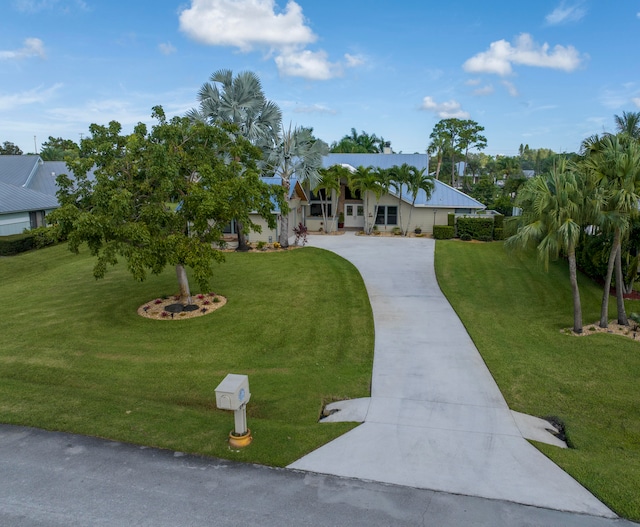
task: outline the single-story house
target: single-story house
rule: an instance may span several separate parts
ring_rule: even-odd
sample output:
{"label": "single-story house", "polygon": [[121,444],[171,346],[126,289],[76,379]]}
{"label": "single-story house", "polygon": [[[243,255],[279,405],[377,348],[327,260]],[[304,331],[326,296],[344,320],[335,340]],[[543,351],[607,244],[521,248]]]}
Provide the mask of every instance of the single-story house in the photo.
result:
{"label": "single-story house", "polygon": [[[376,197],[369,191],[365,197],[349,188],[347,181],[343,182],[339,195],[334,191],[331,201],[331,217],[333,211],[333,207],[337,207],[337,218],[342,213],[344,220],[344,228],[365,229],[367,225],[375,224],[380,231],[388,231],[400,226],[400,221],[410,231],[420,228],[424,233],[432,233],[434,225],[447,224],[449,213],[462,214],[474,214],[486,208],[483,204],[460,191],[438,180],[434,180],[435,187],[429,200],[424,190],[420,190],[413,205],[413,196],[409,195],[407,187],[403,185],[402,194],[393,189],[381,197],[376,207]],[[344,154],[336,153],[327,155],[323,160],[323,167],[328,168],[335,165],[340,165],[354,172],[359,166],[370,167],[389,168],[406,164],[428,172],[428,156],[424,154]],[[310,192],[307,206],[303,206],[303,216],[307,228],[311,231],[327,230],[324,225],[320,197]],[[411,209],[411,223],[407,225]]]}
{"label": "single-story house", "polygon": [[59,173],[69,173],[64,162],[50,162],[44,161],[37,155],[0,155],[0,236],[22,233],[26,229],[36,228],[45,225],[45,215],[59,206],[56,196],[57,187],[55,179]]}

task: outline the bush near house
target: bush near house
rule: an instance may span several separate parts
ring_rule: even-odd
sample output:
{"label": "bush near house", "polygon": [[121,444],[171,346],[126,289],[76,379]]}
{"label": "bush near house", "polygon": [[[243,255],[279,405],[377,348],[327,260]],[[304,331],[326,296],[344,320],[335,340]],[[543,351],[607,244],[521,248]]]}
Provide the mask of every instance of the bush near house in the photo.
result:
{"label": "bush near house", "polygon": [[441,240],[454,238],[455,234],[455,228],[451,226],[447,225],[434,225],[433,230],[433,235],[434,239],[438,239]]}
{"label": "bush near house", "polygon": [[33,233],[29,232],[0,237],[0,256],[10,256],[31,250],[35,248],[35,237]]}
{"label": "bush near house", "polygon": [[492,218],[479,218],[459,217],[457,220],[457,233],[460,238],[467,235],[474,239],[485,241],[491,241],[493,237],[494,222]]}

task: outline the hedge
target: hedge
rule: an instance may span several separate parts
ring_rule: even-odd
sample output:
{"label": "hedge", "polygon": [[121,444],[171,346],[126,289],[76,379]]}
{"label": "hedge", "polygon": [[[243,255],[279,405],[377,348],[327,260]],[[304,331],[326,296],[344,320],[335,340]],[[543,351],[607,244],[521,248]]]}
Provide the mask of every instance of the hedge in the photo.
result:
{"label": "hedge", "polygon": [[36,245],[35,240],[35,235],[31,232],[23,233],[0,237],[0,256],[9,256],[14,255],[34,249]]}
{"label": "hedge", "polygon": [[457,219],[457,233],[460,238],[464,235],[469,235],[471,238],[484,241],[493,239],[494,222],[493,218],[481,218],[459,217]]}
{"label": "hedge", "polygon": [[447,225],[434,225],[433,230],[433,239],[450,239],[454,238],[455,232],[455,228],[451,226]]}
{"label": "hedge", "polygon": [[453,213],[449,213],[448,216],[448,226],[454,227],[455,229],[455,214]]}

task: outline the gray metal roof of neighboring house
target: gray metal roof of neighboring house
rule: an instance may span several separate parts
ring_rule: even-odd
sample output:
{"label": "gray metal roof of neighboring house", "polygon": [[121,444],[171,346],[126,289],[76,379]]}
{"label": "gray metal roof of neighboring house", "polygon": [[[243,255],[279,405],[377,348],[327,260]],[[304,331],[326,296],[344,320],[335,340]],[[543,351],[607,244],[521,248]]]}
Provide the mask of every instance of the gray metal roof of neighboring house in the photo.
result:
{"label": "gray metal roof of neighboring house", "polygon": [[[275,185],[279,186],[282,185],[282,176],[271,176],[269,177],[261,177],[261,180],[268,184]],[[288,199],[292,199],[291,198],[295,192],[295,187],[298,180],[295,176],[290,178],[290,185]],[[280,207],[276,201],[272,196],[271,201],[273,205],[273,208],[272,212],[280,214]]]}
{"label": "gray metal roof of neighboring house", "polygon": [[[433,179],[434,189],[429,200],[426,199],[426,192],[420,188],[416,198],[415,206],[435,208],[440,207],[446,208],[483,209],[487,207],[470,196],[438,180]],[[410,204],[413,200],[408,190],[408,186],[402,185],[402,199]],[[397,197],[398,193],[392,190],[389,193]]]}
{"label": "gray metal roof of neighboring house", "polygon": [[323,167],[327,168],[337,164],[347,164],[357,168],[360,166],[366,167],[371,166],[383,168],[390,168],[394,166],[400,166],[405,163],[420,169],[424,168],[428,169],[428,156],[425,154],[390,154],[374,153],[370,154],[360,153],[330,153],[323,158]]}
{"label": "gray metal roof of neighboring house", "polygon": [[38,163],[42,163],[41,158],[37,155],[0,155],[0,181],[15,186],[21,187],[27,183],[29,179],[38,170]]}
{"label": "gray metal roof of neighboring house", "polygon": [[0,182],[0,213],[6,214],[11,213],[53,209],[58,207],[57,199],[53,196],[48,195],[23,187]]}
{"label": "gray metal roof of neighboring house", "polygon": [[64,161],[44,161],[38,168],[36,173],[29,183],[28,188],[48,195],[55,196],[58,189],[56,182],[56,177],[61,174],[72,174],[71,170],[68,170]]}

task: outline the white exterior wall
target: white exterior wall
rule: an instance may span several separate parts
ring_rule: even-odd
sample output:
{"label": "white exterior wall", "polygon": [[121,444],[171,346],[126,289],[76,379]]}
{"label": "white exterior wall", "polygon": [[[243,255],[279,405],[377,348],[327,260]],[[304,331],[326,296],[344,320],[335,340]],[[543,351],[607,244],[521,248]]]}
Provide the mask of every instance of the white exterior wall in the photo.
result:
{"label": "white exterior wall", "polygon": [[26,229],[30,229],[30,219],[29,212],[22,212],[18,213],[15,213],[0,215],[0,236],[4,236],[21,233]]}

